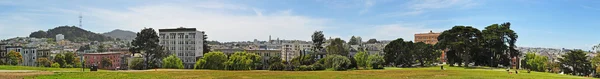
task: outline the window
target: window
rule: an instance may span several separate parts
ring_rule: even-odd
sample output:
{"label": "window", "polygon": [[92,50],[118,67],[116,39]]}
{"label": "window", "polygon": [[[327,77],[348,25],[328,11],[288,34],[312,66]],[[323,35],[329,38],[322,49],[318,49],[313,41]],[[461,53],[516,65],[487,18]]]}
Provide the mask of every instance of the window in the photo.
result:
{"label": "window", "polygon": [[186,40],[188,37],[188,35],[185,35]]}
{"label": "window", "polygon": [[188,34],[192,37],[190,38],[195,38],[196,34],[194,33],[190,33]]}
{"label": "window", "polygon": [[176,34],[174,33],[170,33],[171,39],[175,39]]}
{"label": "window", "polygon": [[177,38],[183,38],[185,36],[183,35],[185,34],[181,33],[176,34],[180,36]]}

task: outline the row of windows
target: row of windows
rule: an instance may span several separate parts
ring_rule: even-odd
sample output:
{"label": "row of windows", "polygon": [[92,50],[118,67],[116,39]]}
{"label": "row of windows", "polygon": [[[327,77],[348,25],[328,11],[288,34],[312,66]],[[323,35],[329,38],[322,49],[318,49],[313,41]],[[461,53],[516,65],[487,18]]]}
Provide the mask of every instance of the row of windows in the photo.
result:
{"label": "row of windows", "polygon": [[[178,50],[196,50],[195,47],[187,47],[181,46],[181,48],[180,46]],[[169,47],[171,48],[167,48],[167,50],[176,50],[176,47]],[[167,45],[167,47],[168,47],[168,46]]]}
{"label": "row of windows", "polygon": [[165,44],[177,44],[175,43],[180,44],[196,44],[196,42],[194,41],[177,41],[179,42],[173,41],[162,41],[159,43],[164,45]]}
{"label": "row of windows", "polygon": [[195,53],[193,52],[189,52],[189,51],[185,53],[178,53],[178,56],[195,56]]}
{"label": "row of windows", "polygon": [[160,34],[159,36],[163,39],[175,39],[176,36],[179,36],[176,38],[195,38],[196,34],[197,33],[188,33],[186,36],[185,33],[169,33],[169,35],[168,36],[164,34]]}

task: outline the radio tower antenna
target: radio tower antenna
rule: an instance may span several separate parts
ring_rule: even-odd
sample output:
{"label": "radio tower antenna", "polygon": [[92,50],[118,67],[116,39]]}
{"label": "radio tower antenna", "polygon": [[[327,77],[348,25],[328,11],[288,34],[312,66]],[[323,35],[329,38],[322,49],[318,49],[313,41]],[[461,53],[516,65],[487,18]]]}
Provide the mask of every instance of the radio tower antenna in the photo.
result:
{"label": "radio tower antenna", "polygon": [[79,16],[79,26],[81,29],[82,25],[82,15],[80,11]]}

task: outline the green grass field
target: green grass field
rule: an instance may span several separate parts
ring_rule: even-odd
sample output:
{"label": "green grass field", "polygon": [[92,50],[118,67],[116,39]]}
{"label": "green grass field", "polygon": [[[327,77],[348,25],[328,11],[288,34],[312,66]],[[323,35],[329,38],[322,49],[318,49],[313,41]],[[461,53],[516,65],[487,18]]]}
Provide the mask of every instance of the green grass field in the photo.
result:
{"label": "green grass field", "polygon": [[[425,68],[387,68],[384,70],[361,70],[339,71],[268,71],[264,70],[242,71],[232,71],[210,70],[189,70],[167,69],[160,69],[156,71],[152,70],[140,71],[112,71],[90,72],[55,72],[52,74],[46,75],[35,75],[23,76],[27,79],[106,79],[581,79],[587,77],[582,77],[549,73],[539,72],[526,73],[525,71],[520,71],[520,74],[509,74],[502,69],[468,69],[460,67],[446,67],[446,70],[440,70],[439,67],[429,67]],[[25,67],[18,69],[21,67],[8,67],[0,66],[0,70],[5,70],[8,68],[18,68],[10,70],[22,70],[28,69],[43,70],[46,68],[37,69],[39,68],[29,68]],[[45,69],[51,71],[56,70],[60,71],[67,70],[72,70],[70,69]]]}

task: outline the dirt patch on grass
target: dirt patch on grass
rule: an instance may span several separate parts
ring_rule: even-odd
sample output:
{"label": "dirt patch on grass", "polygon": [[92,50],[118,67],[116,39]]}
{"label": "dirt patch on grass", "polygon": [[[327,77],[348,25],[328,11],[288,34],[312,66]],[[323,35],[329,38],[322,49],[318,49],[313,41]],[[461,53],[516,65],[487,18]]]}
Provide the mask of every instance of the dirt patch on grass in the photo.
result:
{"label": "dirt patch on grass", "polygon": [[30,76],[45,75],[50,75],[54,73],[52,72],[0,72],[0,79],[22,79],[26,76]]}

